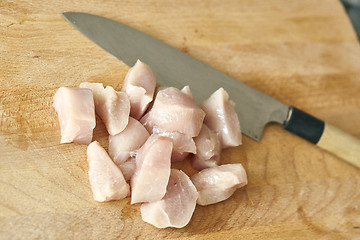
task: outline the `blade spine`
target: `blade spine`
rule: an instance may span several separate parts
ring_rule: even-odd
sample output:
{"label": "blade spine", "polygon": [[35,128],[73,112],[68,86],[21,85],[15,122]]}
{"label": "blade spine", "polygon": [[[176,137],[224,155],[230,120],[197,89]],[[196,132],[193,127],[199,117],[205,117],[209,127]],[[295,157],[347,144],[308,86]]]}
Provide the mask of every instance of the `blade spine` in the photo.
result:
{"label": "blade spine", "polygon": [[[256,95],[257,99],[261,98],[265,98],[273,104],[279,107],[272,112],[280,111],[279,108],[281,108],[284,113],[288,108],[288,106],[274,98],[250,86],[211,66],[203,62],[192,56],[181,51],[177,48],[167,44],[160,40],[156,38],[138,30],[129,26],[110,19],[95,15],[87,13],[77,12],[67,12],[62,14],[67,21],[74,27],[84,35],[95,44],[126,64],[129,65],[123,58],[118,55],[102,45],[96,40],[91,37],[79,27],[72,21],[67,17],[73,14],[78,15],[76,14],[86,15],[92,18],[94,17],[117,24],[121,25],[121,27],[125,26],[128,31],[134,32],[143,36],[159,45],[161,45],[161,49],[165,49],[171,52],[176,51],[173,55],[177,54],[182,56],[182,58],[187,58],[191,59],[197,63],[197,67],[202,66],[200,67],[206,69],[200,76],[204,74],[204,73],[208,74],[209,72],[214,73],[218,75],[224,76],[225,79],[214,81],[214,80],[211,81],[212,85],[218,85],[219,87],[223,87],[223,85],[231,85],[244,91],[244,89],[250,90],[252,92],[252,96]],[[263,131],[267,123],[274,121],[282,124],[286,120],[287,114],[287,110],[283,119],[266,119],[266,121],[260,122],[258,128],[262,130],[257,134],[247,132],[247,127],[244,134],[259,141]],[[236,94],[231,94],[232,101]],[[226,81],[226,84],[221,84],[226,79],[230,81]],[[226,88],[232,93],[232,89]],[[162,79],[157,79],[161,82],[163,82]],[[252,103],[256,102],[253,99],[251,102]],[[239,116],[243,114],[239,114],[239,110],[237,110]],[[175,84],[178,82],[174,80]],[[198,89],[195,87],[196,91]],[[235,106],[236,110],[238,108]],[[258,111],[253,112],[257,113]]]}

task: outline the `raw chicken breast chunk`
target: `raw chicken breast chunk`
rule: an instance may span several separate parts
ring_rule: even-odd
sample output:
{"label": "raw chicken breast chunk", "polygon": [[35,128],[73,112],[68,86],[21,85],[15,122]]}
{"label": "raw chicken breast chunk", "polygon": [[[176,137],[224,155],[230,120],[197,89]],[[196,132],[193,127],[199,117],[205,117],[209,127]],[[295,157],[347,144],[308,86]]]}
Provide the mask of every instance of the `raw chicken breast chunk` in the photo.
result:
{"label": "raw chicken breast chunk", "polygon": [[166,88],[166,87],[157,86],[154,93],[153,101],[149,104],[147,109],[144,115],[140,118],[140,122],[147,130],[151,135],[153,132],[154,124],[151,120],[150,116],[150,112],[152,108],[157,95],[159,91],[160,91]]}
{"label": "raw chicken breast chunk", "polygon": [[152,121],[151,120],[150,116],[150,112],[148,112],[139,120],[141,124],[145,127],[149,134],[152,134],[153,132],[154,125]]}
{"label": "raw chicken breast chunk", "polygon": [[67,143],[74,142],[82,144],[88,144],[92,141],[93,131],[96,124],[94,104],[93,95],[90,89],[82,89],[66,87],[60,87],[57,91],[54,96],[54,101],[53,105],[58,115],[60,127],[61,135],[61,139],[60,143]]}
{"label": "raw chicken breast chunk", "polygon": [[150,67],[139,60],[137,60],[136,64],[129,70],[123,82],[122,91],[126,92],[130,99],[131,109],[130,116],[138,120],[139,120],[146,110],[150,102],[152,101],[156,85],[156,80],[154,75]]}
{"label": "raw chicken breast chunk", "polygon": [[128,123],[129,116],[130,110],[130,104],[128,96],[125,93],[116,91],[110,86],[106,86],[105,90],[102,83],[89,83],[85,82],[80,84],[80,88],[87,88],[92,90],[94,97],[95,107],[95,111],[105,124],[107,130],[110,135],[115,135],[119,133],[124,130]]}
{"label": "raw chicken breast chunk", "polygon": [[185,173],[180,170],[172,169],[171,172],[169,182],[168,182],[166,194],[163,199],[155,202],[147,203],[142,204],[141,209],[140,207],[142,219],[158,228],[163,228],[170,227],[181,228],[188,224],[192,216],[195,209],[196,204],[196,200],[198,196],[197,190],[189,178]]}
{"label": "raw chicken breast chunk", "polygon": [[176,88],[172,87],[168,87],[159,91],[155,100],[149,116],[151,120],[153,125],[166,132],[179,132],[187,135],[191,137],[197,136],[199,133],[205,116],[205,112],[187,95]]}
{"label": "raw chicken breast chunk", "polygon": [[159,200],[166,194],[166,188],[170,174],[171,154],[173,147],[172,139],[154,134],[147,139],[147,140],[143,146],[138,151],[136,157],[136,168],[134,174],[131,179],[131,204],[142,202],[151,202]]}
{"label": "raw chicken breast chunk", "polygon": [[153,128],[153,133],[162,136],[168,137],[172,139],[173,143],[173,147],[172,156],[171,158],[172,162],[175,162],[183,160],[189,153],[196,153],[196,147],[193,138],[185,134],[177,132],[165,132],[160,129],[156,127]]}
{"label": "raw chicken breast chunk", "polygon": [[242,143],[242,139],[239,120],[237,115],[234,109],[234,103],[229,100],[229,95],[222,87],[216,91],[206,100],[201,104],[201,108],[205,111],[206,114],[204,122],[208,127],[216,132],[220,134],[220,140],[223,148],[240,145]]}
{"label": "raw chicken breast chunk", "polygon": [[207,168],[192,176],[191,179],[197,190],[199,194],[197,201],[198,205],[207,205],[212,204],[228,199],[235,191],[237,189],[247,184],[247,176],[245,170],[241,164],[226,164],[224,165]]}
{"label": "raw chicken breast chunk", "polygon": [[127,184],[121,171],[114,163],[108,155],[106,151],[100,145],[97,141],[95,141],[88,145],[87,152],[87,159],[89,166],[89,180],[90,184],[93,194],[94,200],[101,202],[115,200],[119,200],[125,198],[129,194],[130,190],[129,185]]}
{"label": "raw chicken breast chunk", "polygon": [[218,135],[204,124],[198,136],[194,138],[195,143],[196,147],[196,154],[192,157],[191,161],[193,168],[198,169],[196,170],[201,170],[205,168],[217,166],[220,161],[221,153],[221,146]]}
{"label": "raw chicken breast chunk", "polygon": [[122,172],[126,181],[129,182],[134,173],[136,168],[136,159],[133,157],[131,157],[124,162],[118,165],[118,166]]}
{"label": "raw chicken breast chunk", "polygon": [[109,135],[109,154],[112,158],[114,162],[118,165],[125,162],[130,157],[130,153],[131,153],[138,149],[143,145],[150,135],[142,124],[134,118],[130,117],[128,123],[126,127],[123,131],[116,135]]}

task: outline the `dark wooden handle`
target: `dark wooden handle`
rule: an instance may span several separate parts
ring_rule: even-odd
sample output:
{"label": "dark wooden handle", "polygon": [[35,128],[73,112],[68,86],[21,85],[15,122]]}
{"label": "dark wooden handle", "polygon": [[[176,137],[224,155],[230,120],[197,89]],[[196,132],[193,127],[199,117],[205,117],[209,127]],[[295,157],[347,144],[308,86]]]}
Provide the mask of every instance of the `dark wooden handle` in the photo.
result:
{"label": "dark wooden handle", "polygon": [[289,115],[287,120],[283,126],[283,128],[315,144],[321,148],[350,163],[360,168],[360,139],[357,138],[341,130],[330,124],[326,123],[321,120],[314,117],[292,106],[289,110]]}

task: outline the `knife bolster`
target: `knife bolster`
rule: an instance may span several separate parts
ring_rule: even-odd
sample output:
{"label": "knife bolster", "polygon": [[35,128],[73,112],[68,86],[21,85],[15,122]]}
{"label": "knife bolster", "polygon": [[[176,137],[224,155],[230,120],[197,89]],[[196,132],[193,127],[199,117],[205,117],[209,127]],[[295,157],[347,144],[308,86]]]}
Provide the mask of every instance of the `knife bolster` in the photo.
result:
{"label": "knife bolster", "polygon": [[288,119],[286,121],[283,126],[283,128],[309,141],[315,144],[319,141],[323,133],[324,129],[324,122],[314,117],[309,114],[298,109],[292,106],[289,109]]}

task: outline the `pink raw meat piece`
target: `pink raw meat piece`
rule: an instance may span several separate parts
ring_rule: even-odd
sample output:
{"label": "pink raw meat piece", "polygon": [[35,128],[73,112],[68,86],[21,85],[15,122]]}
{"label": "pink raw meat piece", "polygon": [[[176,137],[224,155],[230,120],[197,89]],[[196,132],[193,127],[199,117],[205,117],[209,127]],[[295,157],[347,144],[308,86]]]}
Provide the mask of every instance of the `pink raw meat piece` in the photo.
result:
{"label": "pink raw meat piece", "polygon": [[150,116],[150,112],[152,108],[157,95],[159,91],[165,89],[166,87],[157,86],[155,90],[153,99],[151,103],[149,105],[144,115],[139,120],[142,125],[146,128],[150,135],[151,133],[152,135],[153,131],[154,124],[151,120]]}
{"label": "pink raw meat piece", "polygon": [[138,120],[139,120],[146,110],[150,102],[152,101],[156,85],[156,80],[154,75],[149,66],[145,64],[139,60],[137,60],[136,64],[129,70],[123,82],[122,91],[126,92],[129,97],[131,106],[130,116]]}
{"label": "pink raw meat piece", "polygon": [[96,124],[94,103],[92,91],[88,89],[84,89],[65,87],[60,87],[57,91],[54,96],[54,101],[53,105],[58,115],[60,127],[61,135],[61,139],[60,143],[67,143],[74,142],[82,144],[88,144],[92,141],[93,131]]}
{"label": "pink raw meat piece", "polygon": [[180,170],[172,169],[165,196],[160,200],[154,202],[142,204],[141,209],[140,207],[142,219],[158,228],[164,228],[169,227],[182,228],[188,224],[192,216],[195,209],[196,204],[196,200],[198,196],[197,190],[189,178],[185,173]]}
{"label": "pink raw meat piece", "polygon": [[187,135],[191,137],[197,136],[199,133],[205,116],[205,112],[187,95],[182,92],[178,89],[173,87],[169,87],[159,91],[154,102],[154,104],[150,112],[149,111],[149,116],[152,122],[153,126],[156,126],[160,129],[165,132],[179,132]]}
{"label": "pink raw meat piece", "polygon": [[171,154],[173,146],[172,140],[166,137],[153,134],[147,140],[143,146],[138,151],[136,157],[136,168],[134,174],[131,179],[131,204],[142,202],[150,202],[159,200],[166,194],[166,188],[170,174]]}
{"label": "pink raw meat piece", "polygon": [[247,184],[247,175],[244,168],[241,164],[224,164],[226,165],[217,166],[205,169],[193,175],[191,179],[197,190],[199,194],[197,201],[198,205],[207,205],[217,203],[227,199],[235,192],[235,190]]}
{"label": "pink raw meat piece", "polygon": [[118,165],[118,166],[121,170],[123,174],[126,181],[130,181],[130,180],[134,173],[136,168],[136,159],[133,157],[131,157],[124,162]]}
{"label": "pink raw meat piece", "polygon": [[154,126],[152,121],[151,120],[150,116],[150,112],[148,112],[139,120],[141,124],[145,127],[149,134],[152,134],[153,132],[153,130]]}
{"label": "pink raw meat piece", "polygon": [[192,157],[191,161],[192,167],[198,170],[201,170],[205,168],[217,166],[219,164],[221,155],[221,146],[218,135],[210,129],[204,124],[198,136],[194,138],[195,143],[196,147],[196,154]]}
{"label": "pink raw meat piece", "polygon": [[173,143],[172,162],[182,161],[186,157],[191,153],[196,153],[196,148],[195,143],[192,137],[188,135],[178,132],[171,132],[165,131],[154,125],[154,123],[150,114],[151,111],[145,114],[140,120],[140,121],[150,134],[157,134],[159,135],[168,137],[172,139]]}
{"label": "pink raw meat piece", "polygon": [[126,127],[123,131],[116,135],[109,135],[109,154],[117,165],[119,165],[124,162],[130,157],[130,153],[138,149],[143,145],[150,135],[145,128],[140,122],[130,116],[128,123]]}
{"label": "pink raw meat piece", "polygon": [[204,121],[205,124],[211,129],[220,135],[220,140],[223,148],[241,145],[242,139],[240,125],[237,114],[234,109],[234,103],[229,100],[229,95],[222,87],[216,91],[206,100],[201,104],[201,108],[205,111],[206,115]]}
{"label": "pink raw meat piece", "polygon": [[189,153],[196,153],[196,147],[193,138],[185,134],[177,132],[165,132],[160,129],[156,127],[153,128],[153,133],[158,135],[167,137],[171,138],[173,142],[173,146],[172,157],[171,156],[172,162],[182,161]]}
{"label": "pink raw meat piece", "polygon": [[93,194],[94,200],[101,202],[115,200],[119,200],[125,198],[129,194],[130,190],[129,186],[126,182],[122,173],[120,169],[116,166],[107,153],[100,145],[96,140],[88,145],[87,152],[87,159],[89,166],[89,180],[90,184]]}
{"label": "pink raw meat piece", "polygon": [[128,123],[129,116],[130,110],[130,103],[127,94],[122,92],[116,91],[110,86],[106,86],[105,90],[102,83],[91,83],[85,82],[80,84],[80,88],[87,88],[92,90],[94,98],[95,108],[96,112],[102,120],[107,130],[110,135],[115,135],[119,133],[124,130]]}

